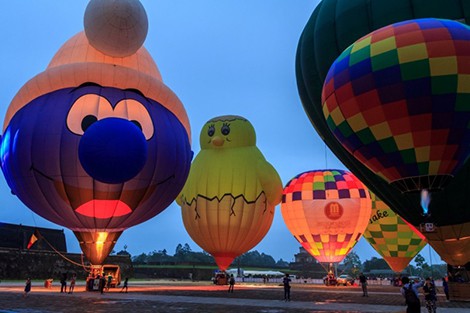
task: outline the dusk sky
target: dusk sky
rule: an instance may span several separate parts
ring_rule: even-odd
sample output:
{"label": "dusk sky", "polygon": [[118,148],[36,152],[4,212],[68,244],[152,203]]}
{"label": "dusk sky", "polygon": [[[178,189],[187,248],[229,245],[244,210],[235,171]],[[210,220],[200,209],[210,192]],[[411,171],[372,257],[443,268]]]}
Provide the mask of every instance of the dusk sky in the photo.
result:
{"label": "dusk sky", "polygon": [[[192,149],[196,155],[199,151],[199,132],[206,121],[220,115],[240,115],[252,122],[257,134],[257,145],[269,162],[278,170],[284,186],[293,176],[305,171],[316,169],[346,169],[325,146],[311,124],[302,106],[297,90],[295,74],[295,54],[300,35],[318,1],[254,0],[249,1],[219,0],[142,0],[149,22],[149,31],[144,44],[158,65],[164,81],[178,96],[186,108],[192,128]],[[0,16],[1,40],[2,44],[0,70],[0,114],[2,122],[10,102],[18,90],[31,78],[44,70],[55,53],[64,42],[83,29],[83,16],[88,0],[65,1],[47,0],[35,1],[3,1]],[[188,236],[182,222],[180,207],[173,202],[165,211],[148,221],[126,230],[114,247],[117,252],[125,247],[132,255],[165,249],[172,255],[178,243],[188,243],[193,251],[202,251]],[[61,229],[65,227],[51,223],[28,209],[11,193],[2,175],[0,175],[0,222]],[[278,205],[272,227],[264,239],[254,249],[287,261],[293,261],[293,255],[299,251],[299,245],[285,225]],[[362,238],[354,250],[363,261],[379,254]],[[68,252],[81,252],[78,243],[71,230],[65,229]],[[432,262],[436,263],[441,260],[432,250]],[[429,247],[420,252],[429,260]]]}

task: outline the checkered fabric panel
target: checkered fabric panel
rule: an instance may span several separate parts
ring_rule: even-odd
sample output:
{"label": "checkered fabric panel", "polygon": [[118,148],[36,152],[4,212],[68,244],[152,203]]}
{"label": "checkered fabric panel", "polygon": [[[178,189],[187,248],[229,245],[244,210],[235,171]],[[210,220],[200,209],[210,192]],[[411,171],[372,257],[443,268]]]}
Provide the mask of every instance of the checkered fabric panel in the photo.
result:
{"label": "checkered fabric panel", "polygon": [[368,226],[363,236],[372,246],[386,261],[388,257],[410,258],[414,258],[419,251],[426,245],[425,237],[414,227],[408,223],[390,209],[383,201],[378,198],[375,194],[371,193],[372,205],[372,211]]}
{"label": "checkered fabric panel", "polygon": [[470,153],[470,142],[470,58],[470,27],[459,22],[439,19],[418,19],[390,25],[366,35],[345,50],[331,66],[323,88],[323,112],[329,127],[346,149],[378,175],[391,182],[407,177],[453,174],[461,168]]}
{"label": "checkered fabric panel", "polygon": [[306,199],[336,199],[359,198],[368,198],[369,196],[368,192],[365,188],[361,181],[356,178],[352,173],[342,170],[316,170],[304,172],[298,175],[289,181],[284,189],[282,203],[293,201],[298,201]]}

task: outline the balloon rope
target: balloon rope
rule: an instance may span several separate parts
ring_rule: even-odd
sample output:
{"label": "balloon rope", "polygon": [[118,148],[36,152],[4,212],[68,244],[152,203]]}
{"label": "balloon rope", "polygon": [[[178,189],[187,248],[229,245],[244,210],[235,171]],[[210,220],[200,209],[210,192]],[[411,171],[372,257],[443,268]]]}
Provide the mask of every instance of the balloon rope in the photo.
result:
{"label": "balloon rope", "polygon": [[327,147],[326,142],[324,146],[325,146],[325,168],[328,169],[327,153]]}
{"label": "balloon rope", "polygon": [[[42,239],[48,244],[51,249],[64,259],[69,262],[75,265],[83,267],[85,271],[89,271],[85,268],[92,268],[89,266],[85,266],[83,263],[83,258],[82,260],[82,264],[79,263],[72,260],[68,258],[60,252],[48,242],[48,241],[45,237],[41,235],[41,239]],[[39,234],[39,231],[38,232]]]}
{"label": "balloon rope", "polygon": [[431,246],[428,244],[430,261],[431,265],[430,264],[431,270],[431,278],[434,279],[433,274],[433,264],[431,250]]}

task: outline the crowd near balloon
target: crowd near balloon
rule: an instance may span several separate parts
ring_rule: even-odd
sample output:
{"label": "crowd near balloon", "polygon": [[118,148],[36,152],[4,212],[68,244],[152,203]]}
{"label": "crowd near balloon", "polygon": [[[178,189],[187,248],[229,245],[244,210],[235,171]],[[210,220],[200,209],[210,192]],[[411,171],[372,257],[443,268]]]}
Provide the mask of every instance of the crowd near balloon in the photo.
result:
{"label": "crowd near balloon", "polygon": [[[363,235],[394,271],[401,272],[428,242],[444,261],[456,267],[470,262],[470,26],[470,17],[458,0],[442,6],[442,1],[436,0],[404,4],[400,1],[321,0],[300,35],[295,63],[298,91],[304,108],[319,136],[347,169],[320,169],[314,164],[306,164],[304,173],[292,173],[292,179],[284,185],[278,173],[256,146],[256,125],[233,111],[216,117],[209,116],[199,135],[200,151],[195,157],[191,147],[190,119],[178,97],[164,82],[155,61],[143,45],[150,24],[143,6],[138,0],[121,1],[115,7],[111,2],[91,0],[84,14],[84,29],[64,43],[52,58],[47,68],[24,84],[12,100],[4,119],[0,148],[0,167],[13,194],[37,214],[74,232],[87,259],[94,265],[103,264],[122,232],[156,216],[176,200],[186,230],[195,243],[212,255],[220,270],[226,270],[235,258],[255,247],[270,230],[278,203],[287,228],[304,249],[321,263],[340,263]],[[126,33],[112,22],[126,15],[133,34]]]}

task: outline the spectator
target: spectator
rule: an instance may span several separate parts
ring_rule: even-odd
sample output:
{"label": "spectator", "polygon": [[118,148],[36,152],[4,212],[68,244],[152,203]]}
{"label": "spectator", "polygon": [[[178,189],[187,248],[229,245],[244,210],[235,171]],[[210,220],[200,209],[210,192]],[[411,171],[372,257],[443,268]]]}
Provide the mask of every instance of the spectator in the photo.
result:
{"label": "spectator", "polygon": [[29,276],[26,281],[24,290],[23,297],[27,297],[29,293],[31,290],[31,279]]}
{"label": "spectator", "polygon": [[363,297],[368,297],[367,284],[367,279],[365,275],[361,272],[359,276],[359,280],[362,288],[363,293]]}
{"label": "spectator", "polygon": [[425,297],[425,305],[428,311],[428,313],[436,313],[436,308],[437,310],[436,303],[437,299],[436,292],[436,288],[434,283],[431,279],[431,278],[427,277],[424,284],[423,289]]}
{"label": "spectator", "polygon": [[405,298],[407,309],[406,313],[421,313],[421,304],[420,304],[418,288],[422,287],[424,284],[424,282],[410,282],[409,278],[405,276],[401,280],[403,286],[401,289],[401,293]]}
{"label": "spectator", "polygon": [[60,280],[61,286],[60,293],[67,292],[67,273],[62,273]]}
{"label": "spectator", "polygon": [[231,274],[229,280],[229,287],[228,291],[229,293],[233,293],[235,281],[235,279],[233,275],[234,274]]}
{"label": "spectator", "polygon": [[128,291],[128,277],[126,277],[124,281],[123,287],[122,288],[120,292],[124,292],[123,291],[125,288],[125,293],[129,292]]}
{"label": "spectator", "polygon": [[289,274],[286,273],[284,279],[283,277],[284,295],[284,300],[287,301],[285,302],[290,301],[290,291],[291,287],[290,285],[291,279],[289,278]]}
{"label": "spectator", "polygon": [[443,289],[446,297],[446,301],[449,301],[449,289],[447,279],[447,277],[443,277],[442,279]]}

